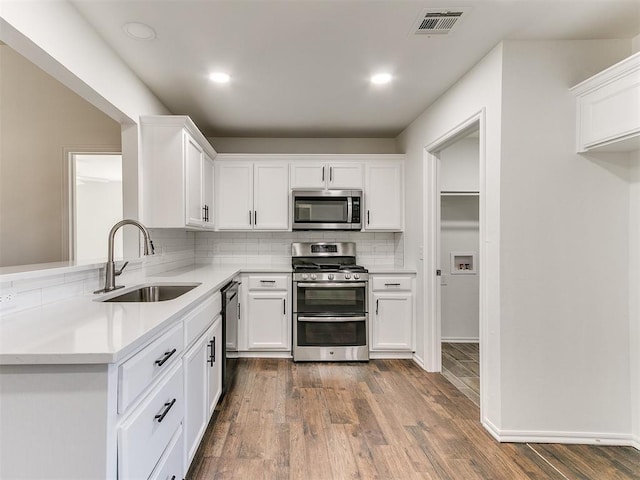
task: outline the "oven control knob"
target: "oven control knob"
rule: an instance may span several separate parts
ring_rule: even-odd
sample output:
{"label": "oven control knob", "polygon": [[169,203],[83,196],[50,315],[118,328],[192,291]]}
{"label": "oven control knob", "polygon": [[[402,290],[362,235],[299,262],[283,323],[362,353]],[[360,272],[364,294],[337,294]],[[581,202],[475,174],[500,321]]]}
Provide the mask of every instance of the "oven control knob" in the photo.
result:
{"label": "oven control knob", "polygon": [[333,273],[329,273],[328,275],[328,279],[331,280],[335,279],[334,278],[334,274]]}
{"label": "oven control knob", "polygon": [[312,273],[310,276],[311,279],[314,280],[318,277],[317,276],[315,273]]}
{"label": "oven control knob", "polygon": [[354,273],[354,279],[356,279],[356,280],[360,278],[360,275],[356,273],[355,275]]}
{"label": "oven control knob", "polygon": [[303,273],[302,275],[302,279],[306,279],[310,276],[306,273]]}
{"label": "oven control knob", "polygon": [[344,278],[348,280],[349,279],[351,278],[351,274],[349,273],[345,273],[344,276]]}

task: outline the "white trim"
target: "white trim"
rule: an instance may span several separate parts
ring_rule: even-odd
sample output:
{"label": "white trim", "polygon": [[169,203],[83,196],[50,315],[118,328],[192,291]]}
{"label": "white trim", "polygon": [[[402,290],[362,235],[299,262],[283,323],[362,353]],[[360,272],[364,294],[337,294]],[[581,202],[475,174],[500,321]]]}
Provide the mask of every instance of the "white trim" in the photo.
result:
{"label": "white trim", "polygon": [[632,436],[631,442],[631,446],[638,450],[640,450],[640,437],[636,436]]}
{"label": "white trim", "polygon": [[[484,107],[432,142],[424,147],[423,191],[424,224],[423,238],[424,244],[431,246],[424,249],[424,289],[423,293],[425,306],[425,334],[426,370],[432,372],[441,372],[441,326],[439,282],[435,274],[436,269],[440,268],[439,241],[439,221],[440,197],[438,173],[438,158],[436,153],[459,139],[461,135],[477,125],[479,130],[479,251],[479,263],[486,266],[479,271],[479,332],[480,354],[480,419],[486,424],[485,412],[489,395],[486,389],[488,368],[483,358],[487,351],[488,333],[488,299],[487,284],[488,260],[486,242],[487,229],[486,182],[486,110]],[[494,396],[500,393],[494,391]]]}
{"label": "white trim", "polygon": [[479,337],[441,337],[442,344],[443,343],[479,343]]}
{"label": "white trim", "polygon": [[62,241],[63,257],[70,261],[74,261],[76,257],[75,232],[76,228],[75,205],[76,192],[75,191],[75,167],[74,156],[86,154],[89,155],[122,155],[122,150],[120,146],[107,145],[103,146],[97,145],[80,145],[78,146],[64,146],[62,158],[63,163],[62,206],[63,204],[62,227]]}
{"label": "white trim", "polygon": [[291,359],[293,358],[290,351],[243,351],[239,352],[236,352],[237,354],[235,358],[280,358]]}
{"label": "white trim", "polygon": [[370,359],[413,359],[414,357],[413,352],[393,351],[387,351],[383,352],[379,351],[370,351],[369,355]]}
{"label": "white trim", "polygon": [[423,369],[425,369],[424,361],[420,356],[415,353],[413,355],[413,361],[419,366]]}
{"label": "white trim", "polygon": [[483,419],[482,424],[487,431],[499,442],[504,443],[514,442],[521,443],[533,443],[585,444],[594,445],[623,446],[630,446],[640,449],[637,441],[631,434],[609,433],[550,431],[534,431],[500,430],[488,420]]}

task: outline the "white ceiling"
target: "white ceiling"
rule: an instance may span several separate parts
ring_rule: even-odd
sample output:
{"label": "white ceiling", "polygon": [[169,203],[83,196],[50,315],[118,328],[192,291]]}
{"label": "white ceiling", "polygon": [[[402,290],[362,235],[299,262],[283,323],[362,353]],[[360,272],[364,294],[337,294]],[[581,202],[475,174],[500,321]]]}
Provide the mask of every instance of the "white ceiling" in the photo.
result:
{"label": "white ceiling", "polygon": [[[72,2],[87,20],[174,114],[189,114],[207,136],[394,137],[502,39],[577,39],[632,38],[640,33],[640,0],[462,0],[286,0],[145,0],[77,0]],[[412,28],[420,13],[427,7],[471,7],[461,22],[446,36],[413,35]],[[132,40],[121,30],[125,22],[143,22],[157,30],[155,41]],[[395,76],[393,84],[375,87],[368,82],[371,74],[385,70]],[[213,70],[225,70],[233,76],[228,85],[213,85],[206,77]]]}

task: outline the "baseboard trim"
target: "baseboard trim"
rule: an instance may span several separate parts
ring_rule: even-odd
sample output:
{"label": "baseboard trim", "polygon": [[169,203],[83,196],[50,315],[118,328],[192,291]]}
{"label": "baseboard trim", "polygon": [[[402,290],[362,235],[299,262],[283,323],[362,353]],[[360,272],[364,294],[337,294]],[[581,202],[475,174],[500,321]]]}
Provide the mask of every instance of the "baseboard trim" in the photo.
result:
{"label": "baseboard trim", "polygon": [[633,436],[632,439],[631,446],[638,450],[640,450],[640,437],[636,436]]}
{"label": "baseboard trim", "polygon": [[637,443],[631,435],[627,434],[585,432],[540,431],[527,431],[503,430],[497,429],[489,420],[485,419],[482,422],[485,429],[498,441],[502,443],[547,443],[570,444],[604,445],[611,446],[630,446],[638,448]]}
{"label": "baseboard trim", "polygon": [[372,351],[369,353],[370,359],[413,359],[414,355],[413,352],[393,351]]}
{"label": "baseboard trim", "polygon": [[416,364],[420,366],[423,370],[425,369],[424,360],[418,355],[414,353],[413,355],[413,359]]}
{"label": "baseboard trim", "polygon": [[442,337],[441,340],[444,343],[479,343],[479,338],[477,337]]}
{"label": "baseboard trim", "polygon": [[284,358],[291,359],[292,357],[291,352],[287,351],[278,352],[264,351],[244,351],[238,352],[235,358]]}

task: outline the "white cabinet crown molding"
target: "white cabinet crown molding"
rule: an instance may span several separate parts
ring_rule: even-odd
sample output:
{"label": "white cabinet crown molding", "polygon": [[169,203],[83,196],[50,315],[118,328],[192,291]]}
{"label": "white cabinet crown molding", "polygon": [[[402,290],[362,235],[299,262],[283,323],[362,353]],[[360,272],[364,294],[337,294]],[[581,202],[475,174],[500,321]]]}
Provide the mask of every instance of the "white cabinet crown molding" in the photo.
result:
{"label": "white cabinet crown molding", "polygon": [[198,128],[189,116],[183,115],[149,115],[149,116],[140,116],[140,125],[146,125],[166,126],[173,127],[182,128],[188,131],[212,159],[218,155],[214,148],[209,141]]}

